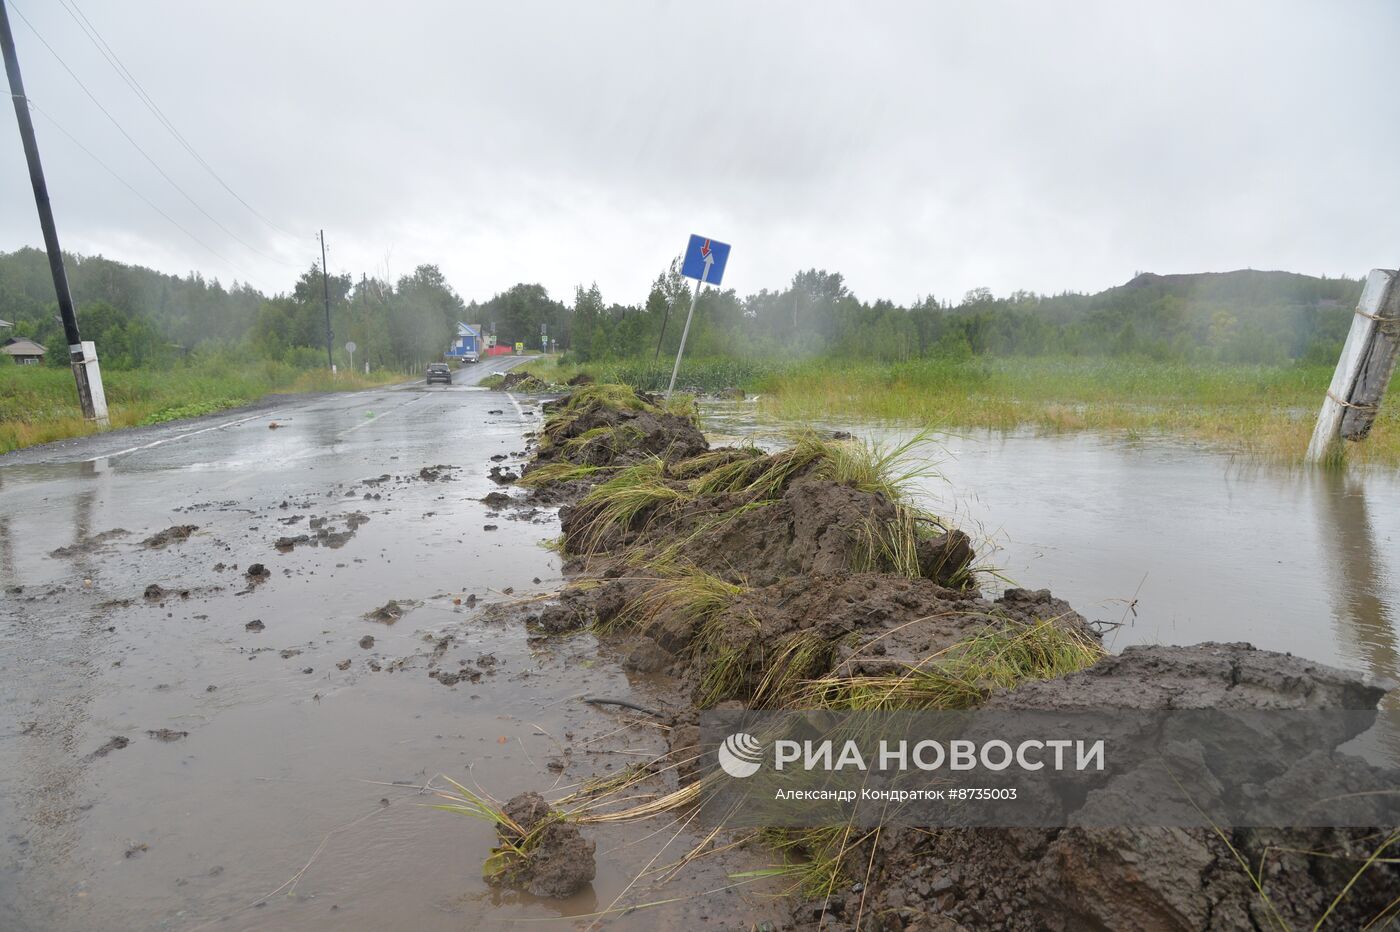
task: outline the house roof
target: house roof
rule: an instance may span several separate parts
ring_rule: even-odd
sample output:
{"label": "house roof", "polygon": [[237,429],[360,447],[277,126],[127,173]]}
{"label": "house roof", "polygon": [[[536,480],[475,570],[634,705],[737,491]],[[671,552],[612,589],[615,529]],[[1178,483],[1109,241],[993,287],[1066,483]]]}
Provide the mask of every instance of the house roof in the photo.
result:
{"label": "house roof", "polygon": [[17,338],[13,338],[6,341],[4,345],[0,346],[0,350],[10,355],[19,356],[42,355],[46,354],[46,348],[42,345],[30,340]]}
{"label": "house roof", "polygon": [[13,323],[2,319],[0,319],[0,328],[8,328],[13,327]]}
{"label": "house roof", "polygon": [[482,333],[481,325],[477,324],[467,324],[462,322],[458,322],[457,327],[457,334],[460,336],[473,336],[480,337]]}

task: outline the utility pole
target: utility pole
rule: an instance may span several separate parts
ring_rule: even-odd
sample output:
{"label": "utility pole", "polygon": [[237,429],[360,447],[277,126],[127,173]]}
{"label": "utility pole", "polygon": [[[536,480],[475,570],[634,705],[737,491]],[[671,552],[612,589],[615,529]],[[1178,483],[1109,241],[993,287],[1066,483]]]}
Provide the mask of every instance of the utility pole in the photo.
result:
{"label": "utility pole", "polygon": [[334,369],[332,353],[333,343],[326,262],[326,250],[323,228],[319,233],[322,256],[321,266],[323,281],[323,292],[325,312],[326,346],[327,350],[328,368]]}
{"label": "utility pole", "polygon": [[84,417],[104,425],[108,424],[108,412],[94,344],[81,339],[51,207],[5,2],[0,0],[0,45],[27,163],[69,352],[70,363],[75,379],[81,409]]}

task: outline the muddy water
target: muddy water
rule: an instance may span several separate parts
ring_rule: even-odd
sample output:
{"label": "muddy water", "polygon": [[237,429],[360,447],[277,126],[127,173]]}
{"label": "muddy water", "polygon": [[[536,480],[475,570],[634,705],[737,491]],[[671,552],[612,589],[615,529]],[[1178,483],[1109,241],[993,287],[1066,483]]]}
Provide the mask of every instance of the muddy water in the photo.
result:
{"label": "muddy water", "polygon": [[[761,909],[727,874],[756,864],[705,858],[662,895],[642,871],[674,862],[696,839],[674,827],[594,829],[600,871],[592,888],[566,902],[546,902],[489,888],[479,876],[494,835],[488,824],[427,808],[436,799],[422,788],[441,773],[504,798],[527,788],[560,796],[581,780],[645,762],[665,749],[660,731],[633,714],[582,704],[583,694],[657,704],[646,683],[632,682],[589,635],[532,644],[520,622],[495,620],[479,607],[545,593],[560,584],[558,560],[538,543],[559,533],[554,513],[491,512],[477,500],[497,487],[484,475],[495,455],[516,466],[538,412],[498,394],[456,386],[368,392],[296,403],[255,415],[143,434],[135,441],[105,438],[0,462],[0,929],[495,929],[515,920],[589,916],[618,906],[727,887],[720,893],[638,913],[614,925],[695,927],[705,917]],[[141,541],[171,525],[197,525],[189,539],[150,550]],[[392,625],[363,617],[392,598],[404,611]],[[331,536],[278,550],[278,537],[316,536],[314,517]],[[479,672],[448,687],[428,673]],[[250,587],[246,569],[263,562],[271,575]],[[425,479],[419,470],[438,463],[459,466]],[[170,593],[146,599],[151,583]]]}
{"label": "muddy water", "polygon": [[[970,432],[938,436],[929,458],[942,476],[918,482],[919,497],[936,513],[948,515],[982,542],[982,562],[1016,585],[1052,589],[1089,617],[1122,624],[1106,638],[1115,649],[1137,643],[1189,644],[1204,641],[1239,641],[1400,680],[1400,477],[1394,471],[1321,475],[1245,462],[1225,454],[1172,441],[1126,442],[1085,434],[1038,436],[1033,433]],[[754,423],[751,404],[710,407],[706,427],[719,434],[777,440],[782,425]],[[835,422],[825,425],[895,444],[911,432]]]}

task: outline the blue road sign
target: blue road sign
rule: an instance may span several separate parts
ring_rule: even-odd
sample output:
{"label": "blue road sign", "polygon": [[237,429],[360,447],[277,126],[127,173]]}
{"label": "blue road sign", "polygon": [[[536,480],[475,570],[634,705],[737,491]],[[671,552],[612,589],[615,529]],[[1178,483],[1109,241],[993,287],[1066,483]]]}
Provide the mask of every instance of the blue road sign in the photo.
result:
{"label": "blue road sign", "polygon": [[[683,275],[699,280],[703,276],[706,283],[717,286],[721,283],[730,248],[729,244],[723,243],[696,235],[691,235],[685,255],[681,271]],[[705,274],[706,261],[710,261],[709,273]]]}

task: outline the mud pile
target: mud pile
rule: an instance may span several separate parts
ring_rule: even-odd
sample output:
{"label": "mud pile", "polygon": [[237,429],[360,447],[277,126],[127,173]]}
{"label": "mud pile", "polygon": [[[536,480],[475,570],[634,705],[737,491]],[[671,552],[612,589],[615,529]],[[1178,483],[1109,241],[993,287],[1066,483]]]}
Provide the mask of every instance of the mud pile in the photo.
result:
{"label": "mud pile", "polygon": [[[1289,829],[1071,828],[1060,829],[890,830],[862,850],[876,896],[867,902],[887,928],[1002,929],[1018,930],[1141,929],[1173,930],[1311,928],[1350,882],[1352,886],[1333,908],[1323,928],[1359,929],[1388,909],[1400,888],[1400,871],[1394,863],[1358,870],[1385,841],[1389,830],[1339,829]],[[1139,709],[1375,709],[1388,684],[1369,683],[1362,676],[1241,644],[1203,644],[1190,647],[1130,647],[1079,673],[997,692],[981,708],[1054,710]],[[828,903],[824,928],[848,929],[854,916],[843,900],[833,912]],[[811,903],[801,914],[814,924],[823,904]],[[1355,735],[1336,733],[1323,746],[1336,747]],[[1243,861],[1261,882],[1265,896],[1261,896]],[[1149,807],[1154,801],[1138,798],[1133,804]]]}
{"label": "mud pile", "polygon": [[[1117,657],[1105,655],[1093,624],[1046,590],[1009,589],[992,599],[978,589],[971,540],[903,498],[885,457],[851,440],[808,435],[776,454],[749,448],[709,449],[691,416],[621,386],[588,385],[547,406],[548,420],[522,482],[543,500],[563,501],[561,546],[575,581],[530,621],[545,635],[589,627],[623,651],[631,668],[671,675],[678,683],[671,751],[678,762],[691,756],[696,710],[723,703],[751,708],[858,708],[857,698],[878,694],[884,708],[1374,708],[1383,690],[1347,673],[1241,645],[1130,649]],[[1381,840],[1357,831],[1070,830],[887,830],[845,852],[845,884],[821,902],[799,904],[793,916],[797,927],[849,928],[884,929],[1262,928],[1320,917]],[[1400,885],[1400,867],[1375,863],[1331,912],[1342,928],[1361,924],[1387,907]],[[1266,898],[1262,897],[1235,852],[1256,870],[1263,860]]]}
{"label": "mud pile", "polygon": [[668,459],[680,459],[706,452],[708,444],[691,415],[666,410],[658,396],[618,386],[585,384],[563,398],[543,404],[548,419],[531,466],[563,462],[581,466],[609,466],[634,463],[652,455]]}
{"label": "mud pile", "polygon": [[577,826],[561,819],[538,793],[526,792],[513,797],[502,808],[504,818],[498,823],[497,832],[502,843],[493,857],[495,869],[487,874],[488,882],[522,889],[533,895],[548,898],[562,898],[570,896],[592,881],[596,873],[595,844],[583,838]]}

